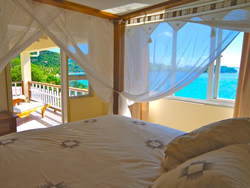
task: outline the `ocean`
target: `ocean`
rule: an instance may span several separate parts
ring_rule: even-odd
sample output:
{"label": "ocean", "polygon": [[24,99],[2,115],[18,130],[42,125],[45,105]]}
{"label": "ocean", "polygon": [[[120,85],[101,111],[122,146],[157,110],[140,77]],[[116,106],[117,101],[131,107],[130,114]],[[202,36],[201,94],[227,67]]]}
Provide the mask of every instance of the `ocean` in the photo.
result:
{"label": "ocean", "polygon": [[[190,98],[206,100],[207,89],[208,83],[208,73],[203,73],[194,81],[189,85],[179,91],[175,93],[175,96]],[[218,98],[225,99],[230,99],[235,100],[237,87],[238,79],[238,72],[236,73],[221,73],[220,76],[219,87],[219,91]]]}
{"label": "ocean", "polygon": [[[208,79],[208,73],[202,73],[197,79],[187,86],[179,91],[175,93],[175,96],[189,98],[199,99],[206,100],[207,93]],[[218,97],[222,99],[230,99],[235,100],[237,87],[238,79],[238,72],[236,73],[221,73],[220,75],[219,88],[219,92]],[[80,80],[77,82],[79,82],[83,84],[88,85],[88,80]]]}

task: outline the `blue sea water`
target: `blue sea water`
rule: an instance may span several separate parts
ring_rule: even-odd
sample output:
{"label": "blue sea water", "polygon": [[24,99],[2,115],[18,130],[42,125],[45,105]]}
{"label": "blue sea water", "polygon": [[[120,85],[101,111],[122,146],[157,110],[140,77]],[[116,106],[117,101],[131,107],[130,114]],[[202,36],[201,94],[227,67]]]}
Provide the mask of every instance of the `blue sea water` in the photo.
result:
{"label": "blue sea water", "polygon": [[88,80],[78,80],[78,82],[83,84],[87,86],[88,86]]}
{"label": "blue sea water", "polygon": [[[175,96],[190,98],[206,100],[207,96],[208,77],[208,73],[202,73],[197,79],[187,86],[179,91],[175,93]],[[236,73],[221,73],[220,75],[219,88],[219,93],[218,97],[222,99],[231,99],[235,100],[237,87],[238,79],[238,72]],[[79,80],[78,82],[82,83],[83,84],[88,85],[88,80]]]}
{"label": "blue sea water", "polygon": [[[203,73],[194,81],[189,85],[179,91],[175,93],[175,96],[190,98],[207,100],[206,99],[208,82],[208,73]],[[225,99],[232,99],[234,100],[236,96],[237,85],[238,81],[238,72],[236,73],[221,73],[220,76],[219,87],[219,91],[218,98]]]}

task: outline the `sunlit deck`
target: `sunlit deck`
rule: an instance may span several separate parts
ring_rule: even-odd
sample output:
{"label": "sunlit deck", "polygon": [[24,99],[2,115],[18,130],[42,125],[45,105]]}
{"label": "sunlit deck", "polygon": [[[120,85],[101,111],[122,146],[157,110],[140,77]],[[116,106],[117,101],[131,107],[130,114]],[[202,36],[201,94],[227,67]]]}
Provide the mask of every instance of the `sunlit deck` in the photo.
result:
{"label": "sunlit deck", "polygon": [[[56,85],[44,83],[29,81],[28,84],[29,85],[28,92],[28,96],[26,96],[28,101],[35,101],[46,104],[50,104],[50,108],[47,108],[46,112],[45,113],[45,118],[42,118],[41,111],[32,112],[28,117],[22,118],[17,118],[17,132],[33,129],[42,128],[47,128],[49,127],[58,125],[62,123],[61,106],[61,87],[60,85]],[[16,96],[24,95],[24,92],[23,81],[19,81],[15,82],[12,82],[12,93],[13,97]],[[69,90],[69,96],[75,96],[82,95],[88,93],[88,90],[84,89],[74,88],[70,87]]]}
{"label": "sunlit deck", "polygon": [[53,109],[47,109],[45,113],[45,117],[43,118],[42,118],[40,110],[32,113],[27,117],[23,118],[17,118],[17,132],[34,129],[41,128],[46,128],[54,126],[61,124],[62,120],[61,119],[61,112],[58,111],[56,112],[55,113]]}

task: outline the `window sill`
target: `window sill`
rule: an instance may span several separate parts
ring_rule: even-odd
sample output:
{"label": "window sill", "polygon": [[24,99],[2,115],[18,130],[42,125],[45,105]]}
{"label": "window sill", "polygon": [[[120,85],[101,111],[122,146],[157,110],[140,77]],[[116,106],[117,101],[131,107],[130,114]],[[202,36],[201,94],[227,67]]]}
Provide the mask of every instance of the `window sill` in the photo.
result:
{"label": "window sill", "polygon": [[194,103],[208,105],[219,106],[223,107],[227,107],[234,108],[234,100],[221,99],[217,99],[207,100],[196,99],[181,97],[171,96],[165,97],[166,99],[180,101],[192,103]]}

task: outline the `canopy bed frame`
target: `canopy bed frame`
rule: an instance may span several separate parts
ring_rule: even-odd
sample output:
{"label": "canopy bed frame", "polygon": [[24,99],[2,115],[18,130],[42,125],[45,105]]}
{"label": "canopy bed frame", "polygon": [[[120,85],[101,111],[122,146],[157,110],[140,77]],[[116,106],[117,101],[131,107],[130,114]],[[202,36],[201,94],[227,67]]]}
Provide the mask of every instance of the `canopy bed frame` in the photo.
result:
{"label": "canopy bed frame", "polygon": [[125,21],[129,19],[137,16],[144,15],[171,8],[175,7],[198,1],[199,0],[171,0],[152,6],[142,9],[120,16],[89,7],[63,0],[62,1],[50,0],[33,0],[35,1],[67,9],[87,14],[99,17],[108,19],[113,20],[114,24],[114,80],[114,91],[118,91],[113,93],[114,100],[113,103],[113,113],[118,115],[119,103],[119,95],[117,92],[122,92],[124,89],[124,53],[125,31]]}

